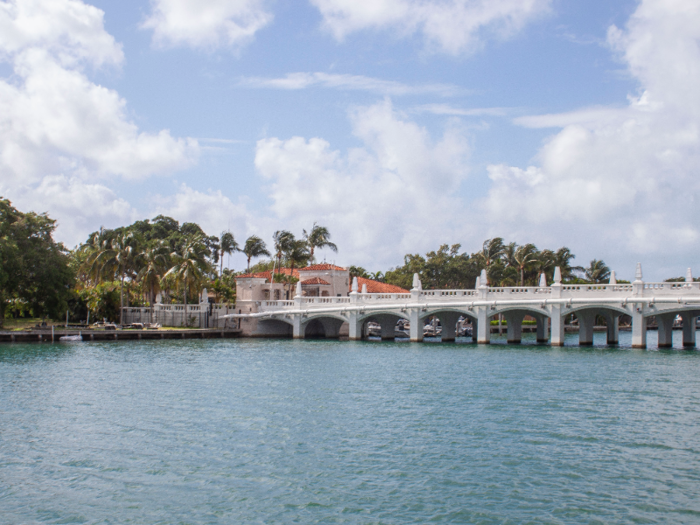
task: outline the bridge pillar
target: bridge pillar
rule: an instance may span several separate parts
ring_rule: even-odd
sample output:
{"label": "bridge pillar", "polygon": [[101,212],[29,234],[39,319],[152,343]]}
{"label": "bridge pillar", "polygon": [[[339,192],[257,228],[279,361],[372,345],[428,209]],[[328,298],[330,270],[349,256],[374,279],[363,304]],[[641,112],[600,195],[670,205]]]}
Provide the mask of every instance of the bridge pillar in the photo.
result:
{"label": "bridge pillar", "polygon": [[670,314],[657,315],[656,317],[658,328],[658,348],[671,348],[673,345],[673,324],[676,313]]}
{"label": "bridge pillar", "polygon": [[606,341],[608,345],[617,345],[619,341],[619,315],[615,313],[610,313],[605,316],[606,320],[607,332],[607,337]]}
{"label": "bridge pillar", "polygon": [[293,339],[305,339],[305,326],[302,326],[302,320],[301,315],[295,315],[293,318],[292,328],[293,326]]}
{"label": "bridge pillar", "polygon": [[350,341],[357,341],[362,339],[362,330],[363,322],[358,321],[358,314],[355,312],[350,312],[348,319],[349,330],[348,337]]}
{"label": "bridge pillar", "polygon": [[423,342],[423,327],[422,320],[420,316],[420,308],[412,308],[409,313],[410,321],[410,342]]}
{"label": "bridge pillar", "polygon": [[442,327],[441,334],[441,342],[454,342],[456,338],[456,328],[457,322],[459,318],[459,314],[450,312],[443,312],[438,315]]}
{"label": "bridge pillar", "polygon": [[687,348],[696,346],[696,324],[697,314],[698,313],[694,312],[681,313],[682,320],[683,334],[683,347]]}
{"label": "bridge pillar", "polygon": [[593,329],[595,322],[596,312],[592,311],[576,311],[579,327],[579,345],[589,346],[593,344]]}
{"label": "bridge pillar", "polygon": [[395,339],[396,319],[384,318],[380,320],[381,334],[381,339],[384,341],[392,341]]}
{"label": "bridge pillar", "polygon": [[631,314],[632,320],[632,347],[643,349],[647,347],[647,320],[643,313],[641,304],[639,307],[635,307]]}
{"label": "bridge pillar", "polygon": [[537,327],[537,335],[536,335],[538,343],[547,343],[549,339],[549,317],[542,315],[536,315]]}
{"label": "bridge pillar", "polygon": [[550,322],[551,326],[550,337],[550,344],[553,346],[564,346],[565,336],[565,321],[562,310],[562,306],[558,304],[551,306],[551,313]]}
{"label": "bridge pillar", "polygon": [[477,343],[482,344],[490,344],[490,328],[489,311],[489,307],[479,307],[477,313]]}
{"label": "bridge pillar", "polygon": [[504,313],[507,323],[507,343],[512,344],[521,343],[522,333],[522,323],[525,313],[520,311],[510,311]]}

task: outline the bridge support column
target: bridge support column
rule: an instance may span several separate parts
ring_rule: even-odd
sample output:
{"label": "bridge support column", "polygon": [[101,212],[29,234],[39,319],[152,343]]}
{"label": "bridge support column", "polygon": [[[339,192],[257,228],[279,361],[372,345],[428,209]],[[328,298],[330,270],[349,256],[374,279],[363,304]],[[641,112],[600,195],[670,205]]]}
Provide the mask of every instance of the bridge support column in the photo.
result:
{"label": "bridge support column", "polygon": [[479,307],[477,314],[477,343],[482,344],[490,344],[490,328],[489,311],[489,307]]}
{"label": "bridge support column", "polygon": [[409,318],[410,316],[410,342],[423,342],[423,327],[422,320],[420,317],[420,308],[414,308],[410,310]]}
{"label": "bridge support column", "polygon": [[362,329],[363,323],[358,320],[358,316],[356,312],[350,312],[348,319],[349,330],[348,337],[350,341],[357,341],[362,339]]}
{"label": "bridge support column", "polygon": [[635,348],[645,349],[647,346],[647,320],[643,313],[641,305],[639,308],[634,308],[631,314],[632,320],[632,347]]}
{"label": "bridge support column", "polygon": [[305,339],[305,329],[304,331],[305,326],[302,325],[302,319],[300,315],[295,315],[293,319],[293,339]]}
{"label": "bridge support column", "polygon": [[456,328],[457,322],[459,318],[459,314],[453,313],[442,313],[438,316],[441,323],[442,328],[441,333],[441,342],[454,342],[456,338]]}
{"label": "bridge support column", "polygon": [[657,315],[656,317],[658,329],[658,348],[671,348],[673,345],[673,323],[675,318],[675,314],[666,314],[664,315]]}
{"label": "bridge support column", "polygon": [[381,332],[381,339],[384,341],[394,341],[395,337],[396,321],[395,319],[387,319],[385,318],[380,320]]}
{"label": "bridge support column", "polygon": [[550,322],[551,326],[550,337],[550,342],[551,346],[564,346],[565,336],[565,321],[562,310],[562,305],[551,305],[551,313]]}
{"label": "bridge support column", "polygon": [[595,312],[589,311],[580,311],[576,313],[579,326],[579,345],[585,346],[589,346],[593,344],[593,330],[596,315]]}
{"label": "bridge support column", "polygon": [[536,335],[538,343],[547,343],[549,339],[549,317],[542,315],[536,316],[537,326],[537,333]]}
{"label": "bridge support column", "polygon": [[683,347],[687,348],[696,346],[696,324],[697,314],[698,313],[694,312],[681,313],[682,320],[683,334]]}
{"label": "bridge support column", "polygon": [[607,339],[606,341],[608,345],[617,345],[619,341],[619,314],[611,313],[606,315],[607,335]]}
{"label": "bridge support column", "polygon": [[525,313],[518,311],[511,311],[504,314],[507,324],[507,342],[510,344],[517,344],[521,343],[522,333],[522,323]]}

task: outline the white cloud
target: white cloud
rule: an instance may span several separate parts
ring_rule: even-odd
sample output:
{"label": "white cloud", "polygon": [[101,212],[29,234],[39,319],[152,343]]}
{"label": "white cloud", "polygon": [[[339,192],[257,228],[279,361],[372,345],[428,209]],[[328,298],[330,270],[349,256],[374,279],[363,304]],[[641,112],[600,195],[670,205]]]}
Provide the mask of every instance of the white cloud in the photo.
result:
{"label": "white cloud", "polygon": [[434,103],[417,106],[412,111],[419,113],[428,113],[445,116],[461,116],[465,117],[486,116],[502,116],[507,113],[507,109],[498,107],[488,108],[460,108],[451,106],[447,104],[442,104]]}
{"label": "white cloud", "polygon": [[104,15],[102,11],[79,0],[10,0],[0,3],[0,59],[9,58],[28,48],[38,47],[51,52],[63,65],[70,65],[80,61],[86,61],[94,65],[117,64],[123,60],[122,49],[104,29],[103,19]]}
{"label": "white cloud", "polygon": [[276,217],[284,221],[286,228],[301,232],[316,220],[330,228],[349,263],[394,264],[397,254],[433,247],[439,235],[448,236],[454,229],[454,212],[459,209],[459,202],[453,195],[467,175],[467,141],[456,124],[448,127],[440,141],[433,141],[427,131],[394,110],[389,101],[357,109],[350,114],[354,134],[364,144],[343,154],[331,148],[328,142],[319,138],[306,139],[299,137],[283,140],[272,138],[260,140],[257,145],[255,163],[260,175],[270,183],[268,190],[273,201],[272,210]]}
{"label": "white cloud", "polygon": [[[101,226],[114,227],[128,223],[136,219],[136,213],[129,203],[116,195],[114,191],[104,185],[87,183],[77,178],[63,175],[48,175],[38,185],[13,188],[13,205],[24,211],[49,212],[50,217],[57,220],[56,238],[64,242],[70,248],[86,240],[89,233],[97,230]],[[0,184],[0,193],[5,191]]]}
{"label": "white cloud", "polygon": [[310,0],[322,14],[326,28],[340,41],[350,33],[361,30],[393,28],[402,36],[421,32],[428,44],[448,53],[455,54],[472,51],[480,46],[485,35],[490,34],[503,38],[512,34],[532,19],[548,9],[551,0],[443,0],[432,2],[417,0]]}
{"label": "white cloud", "polygon": [[451,96],[460,91],[456,86],[441,84],[433,84],[411,85],[394,81],[390,81],[358,75],[340,74],[332,74],[320,72],[298,72],[288,74],[284,77],[278,78],[268,78],[252,77],[243,79],[239,84],[243,86],[291,90],[299,90],[316,86],[335,89],[365,91],[394,96],[416,94],[434,94],[442,96]]}
{"label": "white cloud", "polygon": [[588,253],[609,253],[610,262],[622,262],[631,267],[631,257],[645,258],[662,269],[677,263],[679,269],[692,264],[700,255],[696,246],[700,237],[700,212],[697,203],[700,199],[700,98],[696,95],[700,81],[700,4],[692,0],[643,0],[623,31],[613,26],[609,32],[609,43],[626,64],[631,75],[639,81],[642,95],[632,97],[625,108],[588,108],[564,114],[516,118],[516,123],[529,127],[564,127],[561,131],[549,138],[537,155],[537,165],[524,169],[492,165],[488,170],[494,182],[483,208],[490,224],[519,237],[532,236],[533,229],[540,237],[555,237],[561,241],[583,245]]}
{"label": "white cloud", "polygon": [[152,13],[142,26],[154,30],[154,43],[164,46],[188,45],[197,48],[213,49],[226,46],[235,48],[249,42],[257,32],[272,20],[272,15],[265,9],[263,0],[152,0]]}
{"label": "white cloud", "polygon": [[208,235],[218,235],[229,228],[237,237],[252,231],[250,226],[251,216],[243,202],[235,203],[219,190],[210,190],[203,192],[194,189],[185,184],[181,184],[177,193],[171,196],[155,196],[155,208],[151,215],[155,216],[159,214],[170,216],[181,222],[194,222],[200,225]]}
{"label": "white cloud", "polygon": [[94,183],[96,179],[109,180],[116,176],[126,179],[137,179],[160,173],[169,173],[188,166],[196,160],[199,149],[196,139],[174,139],[166,129],[155,133],[142,132],[127,118],[126,103],[117,92],[91,82],[86,69],[107,65],[118,66],[124,60],[121,48],[104,29],[102,11],[77,0],[14,0],[0,3],[0,60],[10,64],[12,75],[0,80],[0,186],[4,196],[26,204],[26,209],[43,209],[60,220],[59,232],[69,243],[83,238],[88,223],[93,220],[123,219],[132,213],[128,205],[106,186]]}

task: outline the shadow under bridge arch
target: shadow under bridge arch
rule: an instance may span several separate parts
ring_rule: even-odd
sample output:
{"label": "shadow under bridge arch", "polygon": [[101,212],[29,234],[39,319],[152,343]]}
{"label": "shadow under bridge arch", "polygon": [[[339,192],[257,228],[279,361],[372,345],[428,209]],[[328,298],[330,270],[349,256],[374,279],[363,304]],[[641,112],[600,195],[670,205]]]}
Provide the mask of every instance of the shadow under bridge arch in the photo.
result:
{"label": "shadow under bridge arch", "polygon": [[345,319],[341,317],[329,316],[319,316],[306,320],[302,325],[302,332],[305,338],[319,338],[336,339],[343,335],[347,335],[347,323]]}

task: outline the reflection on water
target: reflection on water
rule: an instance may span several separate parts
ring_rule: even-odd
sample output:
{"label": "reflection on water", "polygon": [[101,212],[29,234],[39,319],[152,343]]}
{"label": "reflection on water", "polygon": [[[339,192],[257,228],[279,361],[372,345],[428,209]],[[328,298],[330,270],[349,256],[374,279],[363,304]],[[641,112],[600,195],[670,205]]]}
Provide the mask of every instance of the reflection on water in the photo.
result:
{"label": "reflection on water", "polygon": [[[629,350],[629,333],[620,332],[621,347],[605,347],[605,334],[595,334],[594,347],[578,348],[572,335],[563,349],[534,344],[534,335],[524,334],[524,345],[510,346],[495,335],[493,345],[256,340],[122,342],[0,345],[0,523],[524,523],[688,523],[700,521],[700,400],[700,353],[681,350]],[[649,345],[655,347],[656,333],[649,332]]]}

